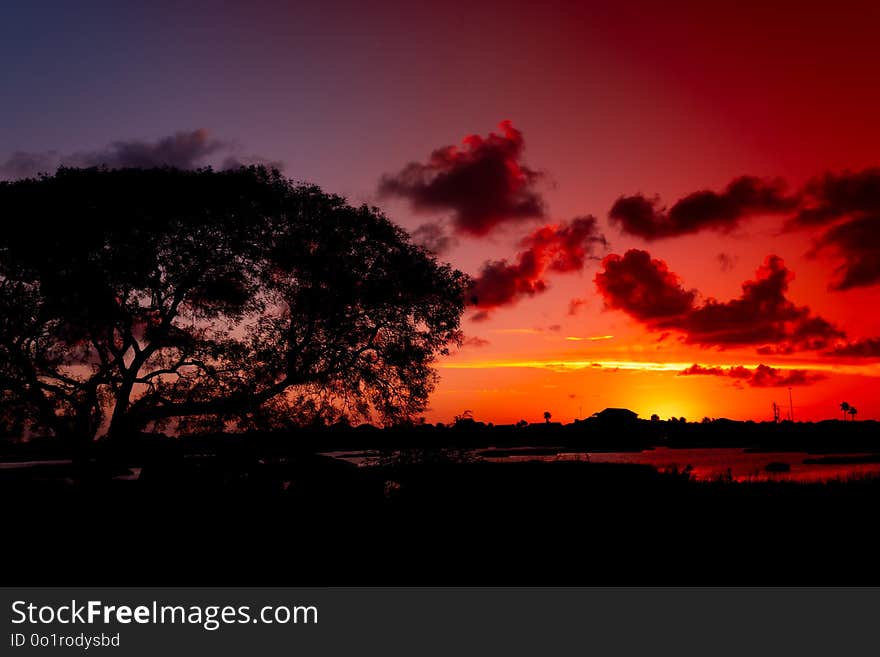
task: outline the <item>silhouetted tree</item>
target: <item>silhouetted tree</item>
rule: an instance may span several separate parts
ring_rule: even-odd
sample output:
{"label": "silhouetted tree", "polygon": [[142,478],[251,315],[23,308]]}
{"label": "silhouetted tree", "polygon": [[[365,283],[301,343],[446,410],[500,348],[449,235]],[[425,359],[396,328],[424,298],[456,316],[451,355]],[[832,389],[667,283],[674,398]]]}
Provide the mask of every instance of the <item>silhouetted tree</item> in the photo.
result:
{"label": "silhouetted tree", "polygon": [[852,406],[851,405],[848,411],[852,421],[853,420],[854,422],[856,416],[858,412],[856,408]]}
{"label": "silhouetted tree", "polygon": [[275,171],[254,167],[232,171],[60,169],[56,175],[0,184],[0,413],[6,426],[90,439],[105,429],[115,435],[175,421],[185,426],[266,425],[292,416],[296,419],[378,416],[386,421],[409,417],[423,409],[435,381],[432,360],[460,339],[459,326],[467,280],[463,274],[439,263],[375,208],[354,206],[313,186],[292,183]]}
{"label": "silhouetted tree", "polygon": [[840,408],[843,413],[843,417],[844,421],[846,421],[846,417],[850,409],[851,408],[849,403],[845,401],[844,401],[840,404]]}
{"label": "silhouetted tree", "polygon": [[545,422],[546,423],[550,423],[552,416],[552,414],[548,411],[544,411],[543,415]]}

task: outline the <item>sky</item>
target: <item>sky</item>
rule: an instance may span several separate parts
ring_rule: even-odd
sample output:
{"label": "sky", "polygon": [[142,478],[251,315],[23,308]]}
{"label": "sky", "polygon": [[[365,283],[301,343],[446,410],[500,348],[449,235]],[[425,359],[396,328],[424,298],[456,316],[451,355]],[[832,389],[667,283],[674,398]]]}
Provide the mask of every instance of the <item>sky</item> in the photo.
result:
{"label": "sky", "polygon": [[858,419],[880,419],[880,312],[876,304],[880,281],[880,101],[877,3],[729,2],[293,2],[22,2],[6,7],[0,31],[4,79],[0,118],[0,177],[13,178],[64,164],[227,166],[260,161],[282,167],[286,175],[380,208],[446,261],[475,277],[471,303],[463,319],[464,345],[436,364],[441,378],[425,417],[435,423],[469,410],[477,419],[499,423],[542,420],[544,411],[563,422],[609,407],[628,407],[643,416],[769,420],[774,401],[797,420],[837,418],[841,400],[859,408]]}

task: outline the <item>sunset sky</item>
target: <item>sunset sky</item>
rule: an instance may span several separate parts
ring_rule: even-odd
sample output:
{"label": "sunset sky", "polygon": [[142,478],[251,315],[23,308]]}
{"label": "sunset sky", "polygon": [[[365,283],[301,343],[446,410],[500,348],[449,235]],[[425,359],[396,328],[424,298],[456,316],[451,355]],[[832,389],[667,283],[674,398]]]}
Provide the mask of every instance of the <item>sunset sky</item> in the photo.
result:
{"label": "sunset sky", "polygon": [[774,400],[788,413],[790,387],[796,421],[839,418],[843,399],[859,409],[858,419],[880,419],[880,94],[879,5],[875,2],[354,2],[255,2],[152,3],[134,8],[118,2],[34,2],[5,12],[0,31],[4,79],[0,119],[0,178],[15,178],[67,164],[222,166],[263,161],[358,203],[375,204],[450,263],[475,277],[473,303],[463,318],[465,345],[438,364],[441,380],[425,417],[445,423],[466,409],[485,422],[541,421],[544,410],[563,422],[612,406],[630,408],[642,415],[769,419]]}

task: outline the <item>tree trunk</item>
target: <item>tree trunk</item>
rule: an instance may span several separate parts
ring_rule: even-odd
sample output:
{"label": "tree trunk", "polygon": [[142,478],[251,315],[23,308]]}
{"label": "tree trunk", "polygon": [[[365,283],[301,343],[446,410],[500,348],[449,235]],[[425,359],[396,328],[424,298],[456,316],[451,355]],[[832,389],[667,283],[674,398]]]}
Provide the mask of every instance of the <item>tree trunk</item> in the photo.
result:
{"label": "tree trunk", "polygon": [[126,376],[117,392],[115,396],[113,411],[108,429],[108,436],[112,438],[124,437],[129,424],[127,414],[129,408],[131,395],[134,385],[135,376]]}

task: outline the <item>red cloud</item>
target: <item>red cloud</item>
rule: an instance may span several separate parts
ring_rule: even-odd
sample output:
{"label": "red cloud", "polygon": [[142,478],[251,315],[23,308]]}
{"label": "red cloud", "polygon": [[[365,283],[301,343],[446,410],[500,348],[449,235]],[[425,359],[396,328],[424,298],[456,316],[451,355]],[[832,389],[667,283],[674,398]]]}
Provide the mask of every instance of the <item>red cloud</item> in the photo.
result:
{"label": "red cloud", "polygon": [[653,259],[644,251],[630,250],[622,258],[617,255],[608,256],[603,262],[604,269],[597,274],[595,281],[608,307],[623,310],[636,319],[654,329],[674,329],[682,333],[686,342],[722,348],[738,346],[758,346],[762,353],[820,349],[826,348],[830,339],[843,337],[843,333],[822,317],[812,315],[808,307],[796,305],[785,296],[793,276],[778,256],[768,256],[756,273],[756,279],[743,283],[741,297],[724,302],[709,299],[701,305],[695,305],[695,292],[683,289],[678,278],[662,260]]}
{"label": "red cloud", "polygon": [[605,247],[607,243],[603,235],[598,232],[597,221],[593,216],[576,217],[568,224],[543,226],[522,240],[522,245],[530,248],[533,252],[540,253],[546,262],[547,269],[559,272],[569,272],[583,269],[586,259],[592,256],[594,248],[598,245]]}
{"label": "red cloud", "polygon": [[458,232],[479,236],[487,234],[499,224],[545,215],[543,198],[536,188],[543,175],[521,163],[524,146],[523,134],[514,128],[510,120],[499,124],[501,134],[491,133],[485,139],[475,134],[465,137],[461,146],[445,146],[434,151],[426,163],[411,162],[395,175],[386,174],[379,181],[379,196],[393,196],[408,199],[416,211],[452,211],[454,226]]}
{"label": "red cloud", "polygon": [[[520,298],[541,293],[548,287],[544,278],[548,271],[568,272],[581,270],[597,245],[605,245],[605,238],[598,232],[596,219],[590,216],[576,218],[567,224],[547,225],[536,230],[521,241],[522,250],[513,263],[505,259],[486,262],[474,282],[471,292],[472,304],[484,312],[501,306],[513,304]],[[480,320],[487,316],[480,313]]]}
{"label": "red cloud", "polygon": [[793,369],[789,370],[772,367],[762,364],[753,369],[740,366],[726,368],[720,367],[705,367],[695,364],[679,372],[679,376],[704,375],[727,377],[742,381],[752,387],[782,387],[810,385],[827,377],[824,373],[807,370]]}

